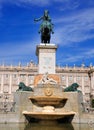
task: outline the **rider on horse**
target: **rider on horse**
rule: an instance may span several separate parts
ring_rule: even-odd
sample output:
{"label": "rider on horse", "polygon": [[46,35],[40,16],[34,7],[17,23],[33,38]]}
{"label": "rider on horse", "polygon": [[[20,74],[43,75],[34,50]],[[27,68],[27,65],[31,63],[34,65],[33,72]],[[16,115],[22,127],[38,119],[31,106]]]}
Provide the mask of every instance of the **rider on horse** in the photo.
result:
{"label": "rider on horse", "polygon": [[40,28],[39,33],[42,32],[42,28],[43,30],[46,26],[50,31],[50,32],[54,33],[53,30],[53,24],[51,23],[51,19],[49,15],[48,16],[49,12],[50,11],[46,10],[44,11],[44,15],[41,17],[37,19],[34,19],[35,22],[37,22],[41,20],[43,20],[41,25]]}

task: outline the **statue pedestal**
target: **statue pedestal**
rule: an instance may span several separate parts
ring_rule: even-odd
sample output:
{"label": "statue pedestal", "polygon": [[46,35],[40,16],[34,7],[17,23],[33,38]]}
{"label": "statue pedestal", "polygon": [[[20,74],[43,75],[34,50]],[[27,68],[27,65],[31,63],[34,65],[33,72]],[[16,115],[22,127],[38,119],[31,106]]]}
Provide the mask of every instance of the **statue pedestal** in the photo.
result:
{"label": "statue pedestal", "polygon": [[36,50],[36,54],[38,57],[39,70],[39,74],[43,74],[48,72],[50,74],[55,74],[56,59],[56,54],[57,46],[54,44],[45,44],[41,43],[40,45],[37,45]]}

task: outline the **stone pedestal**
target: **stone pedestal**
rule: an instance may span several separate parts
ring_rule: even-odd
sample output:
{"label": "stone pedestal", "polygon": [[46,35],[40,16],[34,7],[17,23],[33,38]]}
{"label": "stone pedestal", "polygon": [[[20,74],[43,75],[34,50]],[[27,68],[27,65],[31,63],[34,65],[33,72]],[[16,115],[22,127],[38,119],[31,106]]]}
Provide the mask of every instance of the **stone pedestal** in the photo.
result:
{"label": "stone pedestal", "polygon": [[55,74],[56,59],[56,52],[57,46],[54,44],[41,44],[37,46],[36,49],[36,54],[38,57],[39,70],[39,74],[49,73],[50,74]]}

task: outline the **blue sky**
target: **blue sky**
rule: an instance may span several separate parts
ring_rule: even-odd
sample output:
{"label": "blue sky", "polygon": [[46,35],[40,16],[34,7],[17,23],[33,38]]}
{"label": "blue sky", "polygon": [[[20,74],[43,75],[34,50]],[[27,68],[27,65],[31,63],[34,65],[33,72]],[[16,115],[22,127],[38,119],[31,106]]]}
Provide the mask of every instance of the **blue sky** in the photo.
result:
{"label": "blue sky", "polygon": [[20,62],[24,65],[31,61],[31,60],[37,64],[37,58],[35,54],[36,46],[38,44],[40,44],[40,34],[38,34],[38,30],[41,23],[41,21],[37,23],[34,23],[34,18],[38,18],[43,15],[44,9],[49,10],[50,14],[49,14],[52,19],[52,21],[54,24],[54,33],[51,37],[51,43],[58,45],[58,49],[56,54],[57,56],[56,64],[61,66],[65,66],[67,63],[70,67],[74,65],[79,66],[83,63],[87,66],[89,66],[91,62],[94,66],[94,0],[88,0],[90,1],[82,0],[0,0],[0,66],[3,62],[7,65],[12,65],[10,64],[16,65]]}

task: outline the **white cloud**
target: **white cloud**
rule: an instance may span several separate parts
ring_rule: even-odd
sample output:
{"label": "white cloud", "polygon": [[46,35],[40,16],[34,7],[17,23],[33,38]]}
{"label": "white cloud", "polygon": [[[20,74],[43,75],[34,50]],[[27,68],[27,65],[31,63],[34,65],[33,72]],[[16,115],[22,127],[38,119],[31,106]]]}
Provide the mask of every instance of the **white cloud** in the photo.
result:
{"label": "white cloud", "polygon": [[[18,44],[17,42],[17,45],[14,41],[14,43],[7,43],[0,48],[0,63],[1,65],[4,61],[5,64],[9,64],[13,63],[11,64],[16,65],[20,62],[18,61],[22,61],[25,65],[27,61],[28,63],[29,61],[34,59],[34,62],[36,62],[35,58],[36,59],[35,53],[36,47],[37,42],[38,43],[36,39],[36,41],[32,42],[34,41],[28,41],[24,43],[20,43]],[[7,54],[6,52],[7,50]]]}
{"label": "white cloud", "polygon": [[53,7],[55,3],[60,3],[60,6],[57,6],[58,9],[62,11],[62,10],[71,9],[72,10],[78,7],[80,7],[78,6],[82,4],[89,5],[94,5],[94,4],[93,0],[90,0],[86,2],[85,0],[82,1],[78,0],[0,0],[0,5],[1,5],[5,3],[10,3],[15,4],[19,6],[20,4],[20,6],[27,5],[27,4],[30,5],[35,5],[41,7],[41,6],[45,6],[52,5],[53,3]]}
{"label": "white cloud", "polygon": [[[90,39],[94,38],[94,33],[92,33],[92,30],[94,30],[94,16],[92,12],[94,12],[94,8],[88,8],[90,9],[82,10],[79,12],[70,16],[68,16],[65,18],[63,17],[59,19],[60,18],[56,18],[56,20],[54,20],[55,24],[59,25],[57,26],[59,27],[56,27],[57,36],[60,36],[58,37],[62,39],[58,41],[63,41],[64,43],[65,44],[71,43],[75,42],[76,43],[84,41]],[[62,45],[62,42],[61,43]]]}
{"label": "white cloud", "polygon": [[[94,38],[94,33],[91,33],[92,30],[94,30],[94,16],[93,11],[94,13],[94,8],[87,8],[85,11],[85,9],[70,15],[69,17],[69,15],[65,17],[64,18],[63,13],[61,17],[58,13],[58,18],[54,19],[52,19],[53,23],[56,24],[55,29],[55,33],[56,34],[52,35],[51,41],[52,43],[57,42],[54,44],[61,44],[62,46],[67,45],[68,45],[71,43],[76,43],[84,41],[90,39]],[[0,48],[0,55],[3,55],[2,60],[4,56],[7,56],[7,58],[10,58],[10,56],[14,56],[18,58],[18,57],[22,57],[24,53],[24,55],[28,55],[30,54],[35,56],[35,47],[36,45],[34,43],[38,44],[39,39],[34,38],[34,42],[30,41],[26,43],[22,44],[19,43],[19,45],[15,46],[14,45],[7,49],[8,48],[4,46],[4,49]],[[0,0],[0,10],[2,10],[2,4],[6,3],[4,2],[12,3],[17,5],[26,4],[28,3],[33,5],[44,6],[52,4],[54,2],[67,2],[67,4],[68,4],[69,0]],[[66,63],[71,62],[75,62],[81,60],[85,57],[87,58],[87,59],[91,57],[92,58],[94,54],[94,50],[92,49],[93,50],[89,49],[91,50],[85,50],[81,53],[80,54],[72,55],[66,54],[61,62]],[[79,6],[79,3],[80,2],[72,4],[74,5],[73,7],[75,8]],[[7,50],[7,54],[1,51],[3,50]],[[67,8],[69,6],[71,8],[72,6],[66,5]],[[15,44],[17,43],[12,43]],[[8,45],[9,46],[12,44]],[[59,58],[61,59],[61,57]],[[36,42],[35,40],[36,39]]]}
{"label": "white cloud", "polygon": [[[33,54],[35,49],[35,47],[36,45],[32,42],[21,43],[17,44],[15,42],[13,43],[6,43],[4,46],[3,44],[1,48],[0,49],[0,56],[6,56],[19,55],[26,55],[30,53]],[[6,52],[7,49],[7,54]],[[9,48],[9,46],[10,46],[10,47]]]}
{"label": "white cloud", "polygon": [[5,2],[10,3],[11,3],[19,5],[24,4],[29,4],[36,5],[42,7],[40,6],[45,6],[53,4],[55,2],[60,3],[64,3],[62,4],[66,3],[67,7],[65,8],[74,8],[78,6],[78,4],[79,0],[0,0],[0,4],[7,3]]}
{"label": "white cloud", "polygon": [[[76,14],[66,17],[64,17],[58,16],[61,18],[55,18],[57,19],[52,21],[57,24],[57,27],[55,27],[55,33],[52,37],[52,42],[55,41],[59,44],[60,44],[60,43],[64,45],[67,44],[75,42],[79,42],[93,38],[94,38],[94,34],[91,34],[90,32],[93,28],[94,30],[94,16],[92,12],[94,12],[94,8],[89,8],[85,10],[83,10],[80,12],[76,12]],[[19,0],[0,0],[0,4],[7,2],[19,4],[23,3],[27,3],[35,5],[46,5],[50,4],[54,2],[59,2],[63,3],[65,2],[69,5],[71,3],[75,3],[72,5],[76,5],[79,4],[79,0],[51,0],[52,1],[48,0]],[[63,44],[62,42],[63,40]]]}
{"label": "white cloud", "polygon": [[[94,57],[94,49],[89,49],[91,48],[86,49],[85,47],[85,49],[81,49],[81,52],[80,49],[81,48],[78,48],[77,52],[78,50],[77,54],[74,55],[73,53],[69,54],[71,53],[67,53],[62,56],[62,54],[59,60],[58,61],[57,60],[58,64],[63,64],[61,63],[65,64],[70,63],[75,63],[79,61],[81,64],[83,61],[84,60],[89,60],[89,59]],[[62,60],[61,61],[61,59],[62,59]]]}
{"label": "white cloud", "polygon": [[[31,4],[40,6],[44,6],[50,4],[50,0],[0,0],[0,4],[9,3],[20,5],[23,4]],[[41,4],[40,5],[40,3],[41,3]]]}

